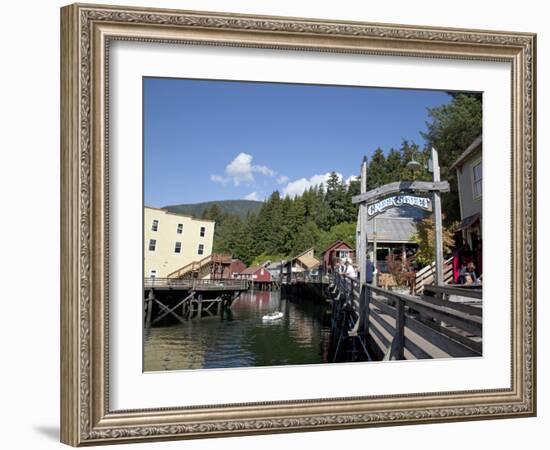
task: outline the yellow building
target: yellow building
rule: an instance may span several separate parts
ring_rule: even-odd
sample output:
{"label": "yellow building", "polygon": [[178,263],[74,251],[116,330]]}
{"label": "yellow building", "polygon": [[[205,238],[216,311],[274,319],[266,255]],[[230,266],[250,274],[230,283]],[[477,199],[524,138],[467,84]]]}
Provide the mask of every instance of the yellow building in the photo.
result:
{"label": "yellow building", "polygon": [[144,207],[144,277],[153,277],[164,278],[176,270],[192,262],[200,260],[210,255],[212,251],[215,222],[211,220],[196,219],[192,217],[170,212],[160,209]]}

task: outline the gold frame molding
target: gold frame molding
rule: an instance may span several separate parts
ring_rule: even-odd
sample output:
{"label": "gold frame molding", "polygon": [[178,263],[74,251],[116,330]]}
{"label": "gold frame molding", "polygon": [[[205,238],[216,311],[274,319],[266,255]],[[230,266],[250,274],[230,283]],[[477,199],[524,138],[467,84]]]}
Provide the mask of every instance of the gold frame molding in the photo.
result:
{"label": "gold frame molding", "polygon": [[[61,8],[61,392],[61,441],[74,446],[142,441],[336,429],[359,427],[531,416],[536,415],[536,284],[535,137],[536,35],[528,33],[426,27],[203,12],[76,4]],[[442,58],[503,61],[511,63],[512,71],[512,286],[512,383],[509,389],[312,400],[147,410],[110,411],[108,391],[108,272],[107,267],[108,187],[108,147],[107,72],[109,43],[113,40],[131,40],[295,50]]]}

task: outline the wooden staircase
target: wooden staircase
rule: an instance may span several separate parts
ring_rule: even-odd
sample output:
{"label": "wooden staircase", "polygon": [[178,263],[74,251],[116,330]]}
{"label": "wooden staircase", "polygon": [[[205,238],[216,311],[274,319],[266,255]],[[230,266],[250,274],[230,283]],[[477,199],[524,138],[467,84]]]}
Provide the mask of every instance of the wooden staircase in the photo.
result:
{"label": "wooden staircase", "polygon": [[167,278],[174,279],[190,279],[195,278],[202,279],[208,277],[215,278],[216,269],[220,266],[230,264],[232,259],[231,255],[214,253],[209,255],[198,261],[194,261],[186,265],[167,275]]}
{"label": "wooden staircase", "polygon": [[[417,296],[418,295],[422,294],[424,290],[424,286],[428,285],[435,284],[435,261],[433,263],[425,267],[416,273],[414,292]],[[443,276],[445,284],[453,284],[453,256],[444,261],[444,265]]]}

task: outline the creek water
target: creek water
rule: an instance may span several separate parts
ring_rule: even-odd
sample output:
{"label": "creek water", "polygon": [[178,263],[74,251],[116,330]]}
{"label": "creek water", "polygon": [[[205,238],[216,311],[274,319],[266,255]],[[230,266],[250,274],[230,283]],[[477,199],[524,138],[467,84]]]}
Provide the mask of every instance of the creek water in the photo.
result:
{"label": "creek water", "polygon": [[[329,303],[284,296],[278,291],[257,291],[243,293],[223,315],[198,318],[168,326],[152,327],[144,331],[144,371],[155,371],[267,366],[326,363],[329,343],[330,329],[327,313],[329,309]],[[269,323],[262,321],[262,316],[274,311],[280,311],[284,314],[281,319]]]}

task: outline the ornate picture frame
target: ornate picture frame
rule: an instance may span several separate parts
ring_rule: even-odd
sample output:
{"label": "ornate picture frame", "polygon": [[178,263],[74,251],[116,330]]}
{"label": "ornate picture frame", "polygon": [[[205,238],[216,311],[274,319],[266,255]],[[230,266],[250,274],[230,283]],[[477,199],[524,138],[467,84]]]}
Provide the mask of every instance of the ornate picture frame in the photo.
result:
{"label": "ornate picture frame", "polygon": [[[536,81],[536,35],[528,33],[439,28],[230,14],[76,4],[61,8],[61,414],[61,441],[74,446],[158,440],[306,431],[375,426],[535,416],[536,412],[536,169],[535,165],[536,137],[535,97]],[[448,59],[471,61],[503,61],[511,64],[512,132],[512,213],[511,386],[507,389],[324,399],[114,411],[109,407],[109,274],[107,262],[109,257],[108,220],[109,153],[108,68],[110,44],[116,40],[168,43],[200,43],[205,45]]]}

